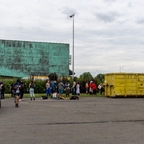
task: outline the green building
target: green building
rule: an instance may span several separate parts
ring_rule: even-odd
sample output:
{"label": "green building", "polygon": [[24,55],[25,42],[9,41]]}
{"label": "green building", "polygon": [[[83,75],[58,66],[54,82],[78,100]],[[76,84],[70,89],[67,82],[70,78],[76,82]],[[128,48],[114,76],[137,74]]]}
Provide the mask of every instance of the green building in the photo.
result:
{"label": "green building", "polygon": [[0,61],[1,59],[0,68],[0,75],[2,76],[23,77],[28,77],[32,75],[39,76],[46,76],[54,72],[59,76],[68,76],[69,74],[69,44],[56,43],[40,42],[27,41],[7,40],[0,40]]}

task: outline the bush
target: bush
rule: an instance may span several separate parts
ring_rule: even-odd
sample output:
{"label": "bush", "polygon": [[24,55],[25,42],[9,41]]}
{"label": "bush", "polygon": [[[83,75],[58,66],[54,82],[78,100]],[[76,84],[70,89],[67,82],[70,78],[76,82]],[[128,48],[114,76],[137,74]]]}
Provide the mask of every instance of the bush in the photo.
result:
{"label": "bush", "polygon": [[[44,93],[45,85],[45,80],[35,80],[34,82],[36,87],[35,88],[35,93]],[[14,78],[12,79],[2,79],[0,80],[4,83],[5,87],[5,93],[10,93],[10,87],[13,81],[14,84],[16,81],[16,79]],[[22,80],[22,81],[25,85],[24,89],[24,93],[29,93],[28,89],[29,91],[29,86],[30,80],[29,79],[27,80]]]}

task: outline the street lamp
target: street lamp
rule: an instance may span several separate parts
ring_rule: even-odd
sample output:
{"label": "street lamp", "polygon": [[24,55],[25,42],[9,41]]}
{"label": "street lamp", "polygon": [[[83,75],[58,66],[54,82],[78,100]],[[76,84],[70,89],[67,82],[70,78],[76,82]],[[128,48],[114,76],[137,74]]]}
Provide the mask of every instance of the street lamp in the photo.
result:
{"label": "street lamp", "polygon": [[69,16],[71,17],[69,18],[73,18],[73,43],[72,56],[72,69],[73,79],[74,81],[74,18],[75,14],[73,14]]}

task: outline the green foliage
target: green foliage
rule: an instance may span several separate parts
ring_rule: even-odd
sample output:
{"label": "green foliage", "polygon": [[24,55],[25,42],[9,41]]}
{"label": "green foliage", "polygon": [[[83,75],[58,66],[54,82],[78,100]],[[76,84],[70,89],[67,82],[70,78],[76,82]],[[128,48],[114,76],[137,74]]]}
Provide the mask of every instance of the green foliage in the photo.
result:
{"label": "green foliage", "polygon": [[78,81],[80,79],[78,77],[74,77],[74,81]]}
{"label": "green foliage", "polygon": [[9,94],[10,90],[10,87],[11,83],[16,81],[17,78],[5,77],[0,77],[0,81],[4,83],[5,87],[5,92],[6,90]]}
{"label": "green foliage", "polygon": [[[43,93],[45,88],[45,81],[43,80],[36,80],[34,81],[35,87],[35,93]],[[16,81],[15,77],[14,79],[8,79],[10,78],[6,79],[8,78],[3,79],[5,78],[1,78],[0,82],[1,81],[4,83],[5,87],[5,93],[10,93],[10,86],[12,82],[15,83]],[[25,85],[24,89],[24,93],[29,93],[28,89],[29,91],[29,86],[30,80],[29,79],[27,80],[22,80],[22,81]]]}
{"label": "green foliage", "polygon": [[35,93],[44,93],[45,91],[45,83],[47,83],[43,80],[36,80],[34,81],[35,87]]}
{"label": "green foliage", "polygon": [[50,73],[48,76],[51,81],[54,81],[52,80],[57,81],[58,77],[59,76],[55,73]]}
{"label": "green foliage", "polygon": [[97,85],[99,85],[99,84],[104,82],[104,74],[99,74],[93,79],[96,81]]}
{"label": "green foliage", "polygon": [[104,80],[104,74],[98,74],[94,79],[93,76],[90,74],[92,73],[86,72],[81,75],[80,76],[80,77],[76,80],[80,82],[81,88],[81,92],[84,93],[85,93],[85,85],[87,81],[88,83],[92,80],[96,82],[96,85],[100,84],[102,82],[103,84]]}
{"label": "green foliage", "polygon": [[81,76],[80,74],[79,81],[83,81],[88,82],[92,80],[93,80],[93,76],[89,73],[91,72],[87,72],[83,73]]}
{"label": "green foliage", "polygon": [[[79,77],[74,77],[74,81],[79,82],[81,86],[81,93],[85,93],[85,84],[86,82],[90,82],[91,80],[95,81],[97,85],[104,82],[104,74],[99,74],[95,77],[93,79],[93,77],[90,72],[85,72],[78,78]],[[10,93],[10,86],[12,82],[16,83],[17,78],[16,78],[0,77],[0,81],[4,82],[5,88],[6,86],[5,93]],[[34,81],[35,85],[35,93],[45,93],[45,85],[46,81],[44,80],[36,80]],[[25,80],[22,79],[22,80],[25,85],[24,93],[25,91],[25,93],[29,93],[28,88],[29,90],[29,86],[30,80],[31,79]],[[68,80],[71,86],[73,85],[73,80],[72,76],[68,77],[62,77],[63,81],[64,85],[65,84],[67,80]],[[56,73],[51,73],[50,75],[49,73],[49,78],[52,80],[58,80],[58,77]]]}

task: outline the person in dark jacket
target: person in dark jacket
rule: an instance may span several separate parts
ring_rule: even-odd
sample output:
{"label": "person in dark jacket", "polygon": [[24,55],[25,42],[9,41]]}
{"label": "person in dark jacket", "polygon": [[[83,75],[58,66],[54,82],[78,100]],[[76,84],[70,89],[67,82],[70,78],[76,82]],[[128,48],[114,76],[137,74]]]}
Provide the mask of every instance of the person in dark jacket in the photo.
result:
{"label": "person in dark jacket", "polygon": [[70,89],[70,84],[68,80],[65,84],[65,89],[66,97],[69,97]]}
{"label": "person in dark jacket", "polygon": [[11,97],[14,97],[14,82],[12,82],[10,86]]}
{"label": "person in dark jacket", "polygon": [[2,99],[2,93],[1,95],[2,87],[2,82],[0,82],[0,99]]}
{"label": "person in dark jacket", "polygon": [[24,91],[25,85],[22,80],[21,82],[21,90],[20,88],[21,91],[20,100],[23,100]]}
{"label": "person in dark jacket", "polygon": [[5,86],[3,82],[1,82],[1,88],[2,86],[1,93],[1,99],[4,99],[5,98],[4,93],[5,95]]}
{"label": "person in dark jacket", "polygon": [[61,80],[58,84],[58,93],[60,98],[61,98],[64,91],[64,85],[62,81]]}
{"label": "person in dark jacket", "polygon": [[15,98],[15,107],[19,107],[19,101],[21,93],[21,86],[22,88],[20,80],[21,79],[17,79],[16,83],[14,84],[15,96],[14,94]]}

